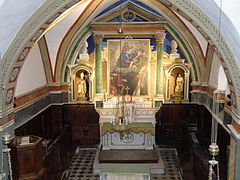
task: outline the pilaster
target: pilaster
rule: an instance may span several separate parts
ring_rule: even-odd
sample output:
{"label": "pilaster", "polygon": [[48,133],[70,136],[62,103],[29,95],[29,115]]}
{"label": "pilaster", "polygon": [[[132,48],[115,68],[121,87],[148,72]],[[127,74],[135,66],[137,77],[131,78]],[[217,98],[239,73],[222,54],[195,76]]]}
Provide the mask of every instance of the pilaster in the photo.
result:
{"label": "pilaster", "polygon": [[157,57],[157,62],[156,79],[156,96],[159,97],[163,97],[163,64],[162,60],[164,48],[164,42],[166,35],[167,34],[163,31],[160,32],[155,34],[156,43]]}
{"label": "pilaster", "polygon": [[102,54],[101,50],[102,46],[101,48],[102,38],[103,38],[102,35],[94,35],[95,49],[95,70],[96,86],[96,94],[100,94],[103,93],[103,89],[102,72]]}

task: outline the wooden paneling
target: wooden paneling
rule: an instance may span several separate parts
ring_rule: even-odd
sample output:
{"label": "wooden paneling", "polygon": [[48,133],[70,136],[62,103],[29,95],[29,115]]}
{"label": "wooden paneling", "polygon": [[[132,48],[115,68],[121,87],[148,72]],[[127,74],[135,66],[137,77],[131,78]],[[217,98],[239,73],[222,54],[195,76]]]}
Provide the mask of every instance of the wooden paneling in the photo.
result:
{"label": "wooden paneling", "polygon": [[62,106],[53,105],[42,112],[26,123],[15,130],[15,135],[18,136],[29,135],[29,134],[38,136],[44,138],[53,138],[59,134],[63,127],[63,115]]}
{"label": "wooden paneling", "polygon": [[[71,129],[71,125],[64,122],[63,117],[63,105],[53,105],[42,112],[26,123],[15,130],[15,135],[18,136],[35,135],[41,137],[45,140],[49,141],[49,143],[40,149],[44,149],[43,158],[40,155],[36,158],[41,158],[41,161],[43,161],[43,166],[42,168],[46,169],[47,180],[56,180],[56,174],[62,173],[65,169],[69,168],[69,164],[71,160],[74,150],[72,143]],[[32,164],[31,160],[29,163],[22,163],[21,166],[22,169],[28,168],[29,164],[33,169],[35,164],[36,163]],[[24,152],[26,157],[31,158],[33,155],[33,150]],[[30,178],[35,179],[37,178],[28,176],[24,178]],[[40,163],[40,159],[38,160]]]}
{"label": "wooden paneling", "polygon": [[197,148],[193,148],[192,153],[193,170],[198,180],[207,180],[208,178],[208,157],[204,156],[205,155],[201,152],[200,147],[195,147]]}
{"label": "wooden paneling", "polygon": [[156,140],[157,144],[174,143],[182,139],[183,137],[184,126],[196,126],[196,125],[198,121],[199,105],[189,104],[164,104],[157,113],[156,116],[157,123],[156,128]]}
{"label": "wooden paneling", "polygon": [[203,106],[200,106],[199,111],[199,115],[197,128],[197,132],[196,134],[200,144],[202,148],[204,148],[205,151],[208,151],[208,148],[211,142],[211,133],[212,117],[211,113]]}
{"label": "wooden paneling", "polygon": [[218,128],[218,138],[217,143],[219,147],[219,154],[218,158],[220,166],[219,168],[220,172],[220,176],[222,180],[227,180],[228,166],[229,154],[230,136],[225,130],[222,126],[219,125]]}
{"label": "wooden paneling", "polygon": [[[22,138],[18,136],[13,139],[10,144],[11,149],[10,153],[11,153],[12,168],[13,172],[13,179],[16,180],[23,180],[23,179],[27,180],[31,180],[44,179],[44,178],[46,174],[45,169],[43,166],[43,159],[42,142],[42,138],[35,136],[30,136],[30,142],[33,144],[24,145],[20,145],[21,139]],[[40,171],[44,172],[40,174],[43,174],[41,175],[39,174]],[[33,175],[36,178],[32,178]]]}
{"label": "wooden paneling", "polygon": [[92,145],[99,144],[100,138],[100,137],[99,116],[95,109],[93,104],[68,104],[64,105],[64,120],[70,123],[72,127],[72,136],[73,140],[78,140],[81,145]]}
{"label": "wooden paneling", "polygon": [[[164,104],[156,115],[157,122],[156,129],[156,140],[157,144],[162,145],[172,145],[177,146],[180,155],[181,165],[185,162],[191,159],[192,165],[193,170],[199,180],[207,179],[208,171],[208,166],[209,154],[208,149],[211,142],[211,135],[212,115],[204,106],[191,104]],[[220,168],[220,175],[221,179],[226,180],[227,178],[228,152],[228,146],[230,142],[230,136],[224,128],[220,125],[218,125],[218,144],[220,151],[219,156],[216,158],[219,160]],[[193,133],[197,139],[198,143],[195,142],[191,133]]]}

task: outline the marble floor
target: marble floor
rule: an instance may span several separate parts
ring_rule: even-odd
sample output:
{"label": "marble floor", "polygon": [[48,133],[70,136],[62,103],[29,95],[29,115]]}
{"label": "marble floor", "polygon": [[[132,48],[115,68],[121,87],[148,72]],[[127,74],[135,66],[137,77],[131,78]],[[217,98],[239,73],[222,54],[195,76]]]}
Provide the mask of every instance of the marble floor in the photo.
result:
{"label": "marble floor", "polygon": [[[98,180],[100,179],[99,175],[93,173],[93,166],[96,149],[94,148],[90,148],[86,149],[82,148],[76,153],[75,154],[71,163],[70,172],[68,180]],[[177,152],[175,148],[160,148],[159,150],[162,156],[164,162],[165,168],[165,173],[160,175],[156,174],[157,175],[153,174],[151,176],[151,180],[182,180],[180,173],[180,170],[179,159],[177,155]]]}

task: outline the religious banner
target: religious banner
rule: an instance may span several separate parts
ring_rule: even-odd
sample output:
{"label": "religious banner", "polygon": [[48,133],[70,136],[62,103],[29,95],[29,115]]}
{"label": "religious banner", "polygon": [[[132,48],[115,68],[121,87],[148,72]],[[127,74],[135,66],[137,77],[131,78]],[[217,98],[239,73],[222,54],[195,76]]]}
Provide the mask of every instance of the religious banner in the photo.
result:
{"label": "religious banner", "polygon": [[110,80],[109,91],[111,95],[122,95],[128,93],[133,96],[148,95],[148,73],[150,54],[150,39],[119,39],[117,40],[108,40],[107,42],[110,73]]}

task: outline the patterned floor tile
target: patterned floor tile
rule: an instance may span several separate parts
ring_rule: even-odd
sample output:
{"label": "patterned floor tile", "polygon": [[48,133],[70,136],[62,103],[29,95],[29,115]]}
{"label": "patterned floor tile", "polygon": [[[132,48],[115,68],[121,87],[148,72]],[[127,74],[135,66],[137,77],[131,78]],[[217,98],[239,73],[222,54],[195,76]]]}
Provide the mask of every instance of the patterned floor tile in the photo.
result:
{"label": "patterned floor tile", "polygon": [[[70,174],[68,180],[98,180],[100,179],[99,175],[95,174],[93,174],[93,166],[96,150],[97,149],[80,149],[80,151],[74,155],[73,159],[72,160],[70,170]],[[175,148],[161,148],[163,149],[159,149],[163,159],[165,167],[165,173],[160,175],[156,174],[152,174],[151,176],[151,180],[181,180],[181,178],[179,174],[180,168],[179,160]]]}

